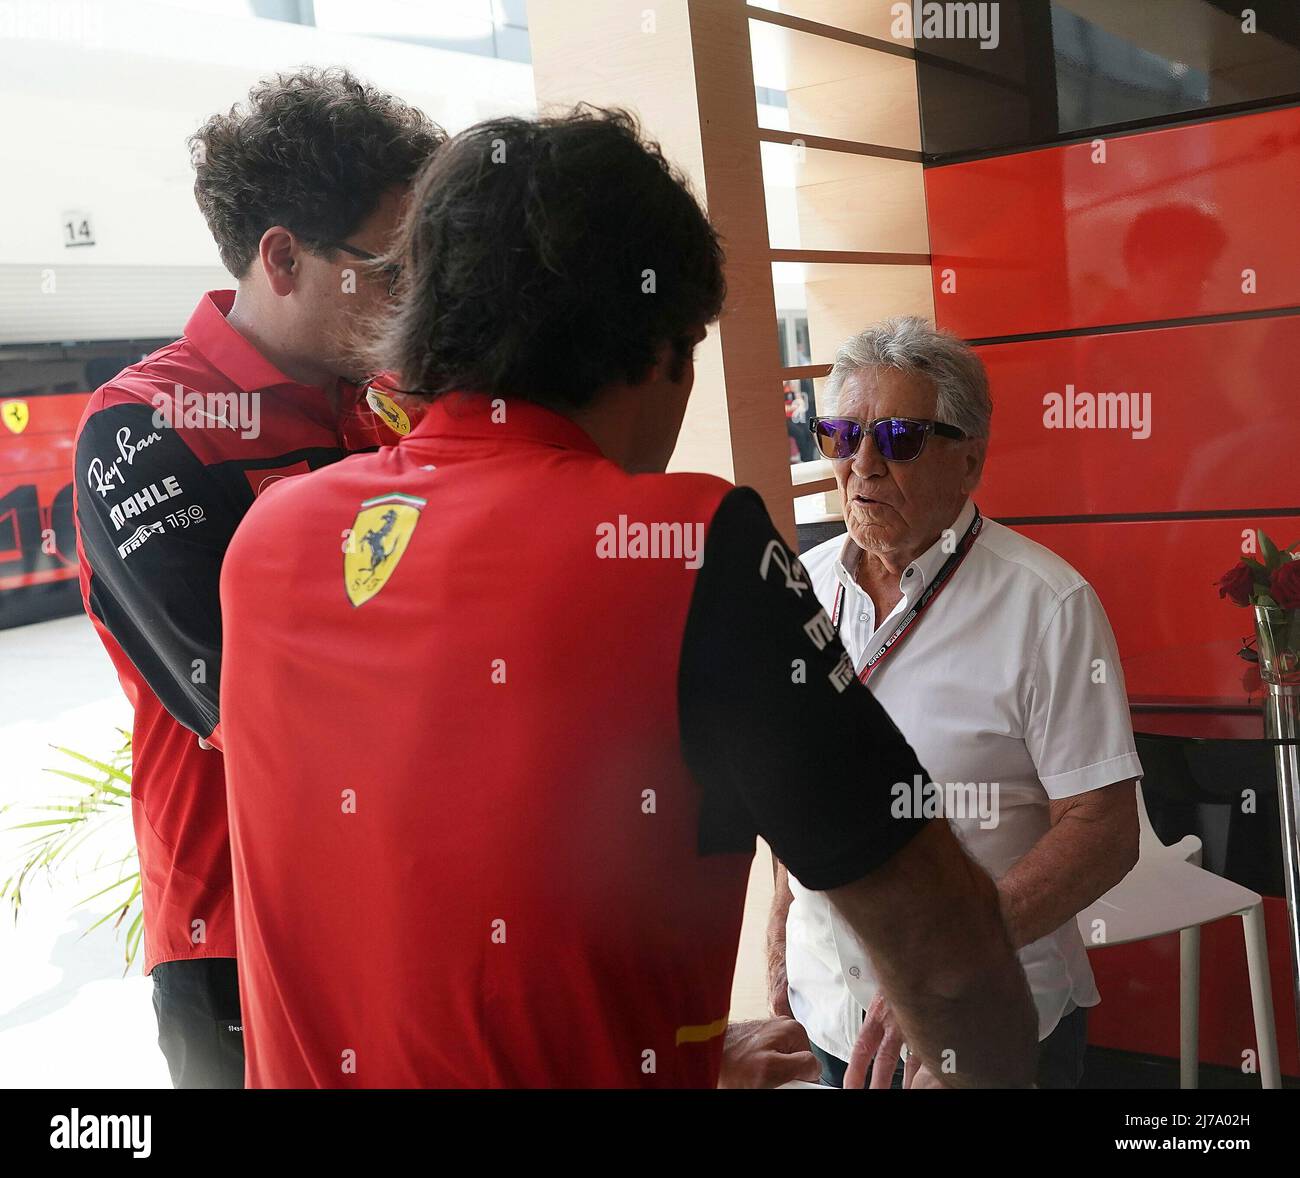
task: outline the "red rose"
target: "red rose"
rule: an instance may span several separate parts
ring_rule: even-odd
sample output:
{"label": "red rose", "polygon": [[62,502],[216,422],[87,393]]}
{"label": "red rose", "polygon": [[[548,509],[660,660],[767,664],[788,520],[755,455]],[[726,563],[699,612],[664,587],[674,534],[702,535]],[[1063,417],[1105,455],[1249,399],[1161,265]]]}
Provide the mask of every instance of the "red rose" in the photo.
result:
{"label": "red rose", "polygon": [[1272,573],[1270,585],[1270,593],[1279,606],[1286,609],[1300,608],[1300,561],[1288,560]]}
{"label": "red rose", "polygon": [[1250,594],[1253,587],[1253,577],[1250,568],[1243,563],[1239,563],[1221,577],[1218,584],[1220,598],[1227,597],[1236,604],[1247,607],[1250,603]]}

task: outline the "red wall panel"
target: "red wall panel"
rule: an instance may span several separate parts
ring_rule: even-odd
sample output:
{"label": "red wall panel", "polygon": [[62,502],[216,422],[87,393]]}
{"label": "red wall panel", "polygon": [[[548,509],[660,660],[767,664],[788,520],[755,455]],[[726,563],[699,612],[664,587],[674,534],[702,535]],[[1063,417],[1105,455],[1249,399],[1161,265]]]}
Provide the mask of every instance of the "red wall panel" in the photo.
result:
{"label": "red wall panel", "polygon": [[[993,516],[1116,514],[1300,508],[1300,415],[1297,411],[1296,357],[1300,355],[1300,317],[1289,316],[1096,336],[1069,337],[987,346],[979,350],[989,373],[995,409],[993,434],[979,502]],[[1052,392],[1065,398],[1072,385],[1074,404],[1084,404],[1082,395],[1123,392],[1147,398],[1149,437],[1136,436],[1133,428],[1047,428],[1045,398]]]}
{"label": "red wall panel", "polygon": [[[1214,582],[1243,552],[1243,535],[1260,527],[1282,545],[1300,539],[1300,492],[1300,415],[1296,358],[1300,353],[1300,316],[1294,314],[1099,334],[1089,328],[1300,308],[1300,228],[1293,206],[1300,179],[1300,109],[1290,108],[1112,138],[1104,142],[1053,147],[925,171],[937,320],[966,340],[1045,334],[1048,338],[983,346],[995,404],[993,436],[979,503],[993,518],[1083,517],[1083,522],[1016,526],[1078,567],[1097,589],[1116,632],[1131,698],[1259,701],[1257,675],[1235,652],[1253,629],[1251,613],[1218,598]],[[1104,1002],[1090,1020],[1093,1044],[1171,1056],[1178,1055],[1178,941],[1172,937],[1092,953]],[[1240,922],[1230,919],[1205,928],[1203,949],[1202,1059],[1235,1068],[1255,1044]],[[1046,428],[1044,397],[1069,385],[1078,393],[1150,393],[1150,435],[1135,438],[1133,428]],[[1283,904],[1265,900],[1283,1070],[1298,1073]],[[1126,522],[1088,517],[1184,515],[1192,518]],[[1256,291],[1243,290],[1243,271],[1253,271]]]}
{"label": "red wall panel", "polygon": [[1241,695],[1244,663],[1232,653],[1253,630],[1252,613],[1217,597],[1217,578],[1241,557],[1243,533],[1260,526],[1279,543],[1288,544],[1300,537],[1300,517],[1261,517],[1220,520],[1017,525],[1016,530],[1054,551],[1080,571],[1096,589],[1116,633],[1130,696],[1172,695],[1207,698]]}
{"label": "red wall panel", "polygon": [[[926,170],[925,174],[937,318],[940,324],[969,339],[1300,305],[1300,230],[1294,206],[1300,183],[1300,108],[1291,108],[1108,139],[1103,162],[1094,162],[1098,149],[1085,142]],[[1242,293],[1242,270],[1256,271],[1257,294]],[[956,273],[956,291],[945,292],[942,273],[950,268]]]}

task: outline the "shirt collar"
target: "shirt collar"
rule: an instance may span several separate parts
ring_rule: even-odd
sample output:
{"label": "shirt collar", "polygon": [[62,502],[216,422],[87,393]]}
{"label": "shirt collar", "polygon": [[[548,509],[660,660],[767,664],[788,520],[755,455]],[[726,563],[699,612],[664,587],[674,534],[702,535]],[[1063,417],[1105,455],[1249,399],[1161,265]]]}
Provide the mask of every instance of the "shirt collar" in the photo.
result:
{"label": "shirt collar", "polygon": [[238,391],[251,392],[275,386],[300,386],[283,373],[231,325],[227,319],[235,298],[234,290],[216,290],[205,293],[186,324],[184,334],[205,359],[232,382]]}
{"label": "shirt collar", "polygon": [[[939,539],[906,567],[900,575],[899,587],[906,597],[914,595],[928,585],[952,553],[951,547],[946,551],[942,534]],[[837,579],[846,589],[864,592],[853,575],[852,566],[856,564],[858,548],[847,534],[834,568]],[[949,529],[959,541],[973,520],[976,506],[972,498],[968,498]]]}
{"label": "shirt collar", "polygon": [[[338,386],[338,409],[332,409],[325,391],[319,386],[301,384],[285,374],[229,323],[227,318],[237,293],[232,290],[214,290],[204,295],[186,323],[184,335],[201,355],[234,385],[234,390],[249,393],[273,389],[278,400],[321,425],[332,429],[352,419],[361,419],[363,428],[373,429],[372,411],[360,401],[365,388],[340,380]],[[378,444],[379,438],[368,438],[367,445]]]}
{"label": "shirt collar", "polygon": [[525,440],[563,449],[570,449],[600,455],[600,448],[579,425],[561,414],[536,403],[513,397],[498,398],[478,393],[455,392],[441,395],[434,400],[408,439],[442,437]]}

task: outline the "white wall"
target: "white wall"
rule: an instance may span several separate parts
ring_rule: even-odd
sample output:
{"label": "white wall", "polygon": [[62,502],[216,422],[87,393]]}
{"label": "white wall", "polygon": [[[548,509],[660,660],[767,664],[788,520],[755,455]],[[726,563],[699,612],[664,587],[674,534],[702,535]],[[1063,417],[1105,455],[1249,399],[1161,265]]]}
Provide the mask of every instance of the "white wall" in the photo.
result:
{"label": "white wall", "polygon": [[[258,77],[303,65],[341,65],[416,105],[452,132],[491,114],[533,112],[532,76],[529,65],[267,20],[207,14],[143,0],[0,0],[0,343],[178,334],[199,291],[230,283],[191,195],[193,177],[185,140],[209,114],[241,100]],[[63,242],[63,213],[74,210],[90,213],[95,245],[68,249]],[[166,308],[147,296],[150,278],[160,267],[170,271],[158,284],[167,291]]]}

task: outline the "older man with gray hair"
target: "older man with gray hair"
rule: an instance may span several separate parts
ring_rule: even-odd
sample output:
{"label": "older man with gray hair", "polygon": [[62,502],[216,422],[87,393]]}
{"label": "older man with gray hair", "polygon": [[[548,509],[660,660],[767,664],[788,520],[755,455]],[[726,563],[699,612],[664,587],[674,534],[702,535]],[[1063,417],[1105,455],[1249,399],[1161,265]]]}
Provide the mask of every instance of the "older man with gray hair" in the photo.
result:
{"label": "older man with gray hair", "polygon": [[[973,856],[997,882],[1002,913],[1032,990],[1039,1017],[1039,1087],[1075,1087],[1081,1078],[1088,1008],[1100,1001],[1074,916],[1127,875],[1138,855],[1135,781],[1140,774],[1115,640],[1098,597],[1081,575],[1051,551],[981,515],[972,497],[982,475],[993,408],[980,358],[960,341],[914,316],[873,325],[840,347],[824,398],[834,411],[810,423],[820,452],[832,461],[848,532],[811,549],[801,560],[862,680],[890,713],[932,778],[894,785],[895,813],[945,814]],[[769,982],[773,1012],[794,1015],[807,1030],[827,1083],[861,1087],[870,1063],[873,1088],[913,1081],[910,1065],[895,1082],[896,1061],[907,1053],[864,951],[823,897],[802,887],[781,870],[769,930]],[[854,732],[814,734],[811,739],[853,741]]]}

